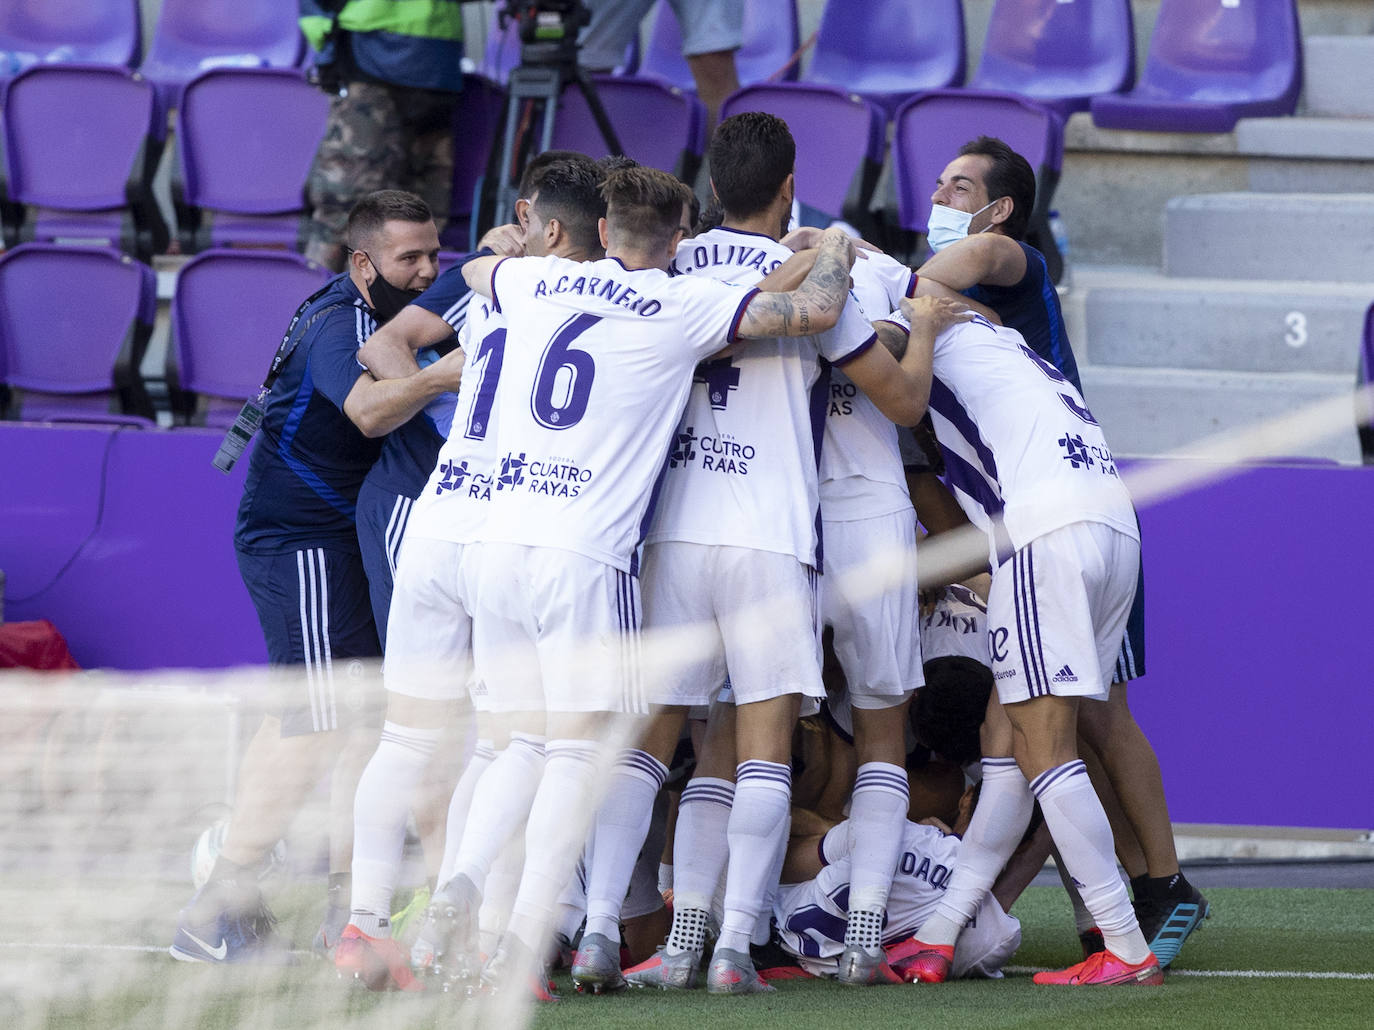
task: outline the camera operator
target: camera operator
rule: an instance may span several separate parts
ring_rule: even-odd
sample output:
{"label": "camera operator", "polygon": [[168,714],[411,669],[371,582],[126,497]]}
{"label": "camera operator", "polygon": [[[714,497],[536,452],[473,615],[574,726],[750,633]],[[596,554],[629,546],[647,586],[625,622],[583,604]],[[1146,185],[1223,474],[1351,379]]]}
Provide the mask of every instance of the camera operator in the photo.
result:
{"label": "camera operator", "polygon": [[332,96],[327,127],[309,175],[306,194],[312,209],[305,249],[307,256],[339,272],[344,260],[342,239],[348,211],[359,198],[378,189],[403,189],[419,194],[431,208],[441,230],[449,217],[453,170],[453,113],[462,84],[463,31],[462,0],[299,0],[301,30],[315,51],[315,71],[321,87]]}

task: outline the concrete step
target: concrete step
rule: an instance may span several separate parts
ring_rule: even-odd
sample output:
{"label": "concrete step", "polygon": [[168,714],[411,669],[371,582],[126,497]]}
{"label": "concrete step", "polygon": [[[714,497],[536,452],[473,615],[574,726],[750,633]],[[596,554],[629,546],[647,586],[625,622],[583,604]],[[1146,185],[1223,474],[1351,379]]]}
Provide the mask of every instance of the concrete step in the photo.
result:
{"label": "concrete step", "polygon": [[1067,122],[1064,170],[1052,201],[1068,231],[1075,256],[1091,263],[1148,265],[1159,261],[1163,243],[1163,210],[1170,198],[1193,194],[1256,191],[1272,192],[1355,193],[1374,190],[1374,120],[1319,118],[1242,119],[1234,132],[1221,134],[1144,132],[1097,129],[1087,113],[1078,113]]}
{"label": "concrete step", "polygon": [[1374,283],[1327,284],[1169,278],[1152,269],[1074,268],[1072,289],[1063,300],[1070,323],[1070,335],[1080,360],[1093,364],[1151,368],[1164,367],[1255,372],[1351,374],[1355,369],[1365,313],[1374,298]]}
{"label": "concrete step", "polygon": [[1164,231],[1164,271],[1169,276],[1345,282],[1374,281],[1374,193],[1338,194],[1283,194],[1219,193],[1171,198],[1166,205]]}
{"label": "concrete step", "polygon": [[1342,35],[1338,36],[1308,36],[1303,41],[1304,77],[1300,111],[1316,116],[1359,117],[1374,117],[1374,36]]}
{"label": "concrete step", "polygon": [[[1100,420],[1113,452],[1125,456],[1154,456],[1168,453],[1201,454],[1200,442],[1216,433],[1251,426],[1314,402],[1349,393],[1353,388],[1353,375],[1310,373],[1244,373],[1160,368],[1145,369],[1098,365],[1080,367],[1086,398],[1095,416]],[[1360,459],[1352,402],[1350,423],[1328,438],[1309,443],[1298,441],[1272,457],[1295,457],[1358,464]]]}

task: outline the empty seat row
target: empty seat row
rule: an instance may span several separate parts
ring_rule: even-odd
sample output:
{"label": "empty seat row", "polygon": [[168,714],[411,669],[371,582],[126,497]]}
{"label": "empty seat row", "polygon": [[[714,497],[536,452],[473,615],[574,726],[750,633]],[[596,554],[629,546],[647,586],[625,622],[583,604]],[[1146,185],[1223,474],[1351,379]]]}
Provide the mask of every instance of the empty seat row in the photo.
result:
{"label": "empty seat row", "polygon": [[[156,309],[156,279],[151,267],[111,248],[30,243],[0,254],[0,409],[8,419],[100,422],[152,426],[156,413],[138,370],[146,353]],[[329,277],[328,271],[298,254],[282,251],[210,250],[190,260],[179,272],[173,298],[166,375],[174,415],[179,422],[227,427],[245,398],[255,393],[295,308]]]}
{"label": "empty seat row", "polygon": [[8,0],[0,6],[0,81],[29,67],[46,62],[108,64],[138,69],[154,85],[163,113],[172,106],[181,87],[202,71],[225,66],[300,67],[307,52],[297,24],[297,4],[280,0],[161,0],[159,17],[146,56],[143,52],[139,0]]}

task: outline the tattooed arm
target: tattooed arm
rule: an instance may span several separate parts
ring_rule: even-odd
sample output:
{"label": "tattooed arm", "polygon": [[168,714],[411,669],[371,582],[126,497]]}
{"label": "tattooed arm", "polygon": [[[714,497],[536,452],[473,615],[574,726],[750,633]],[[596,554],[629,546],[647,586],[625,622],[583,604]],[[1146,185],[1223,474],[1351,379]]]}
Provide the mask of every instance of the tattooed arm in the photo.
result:
{"label": "tattooed arm", "polygon": [[761,338],[810,335],[828,330],[835,325],[847,299],[850,283],[849,272],[854,260],[854,247],[849,235],[838,229],[823,233],[815,264],[810,273],[796,290],[784,293],[757,293],[745,310],[737,335],[744,338]]}

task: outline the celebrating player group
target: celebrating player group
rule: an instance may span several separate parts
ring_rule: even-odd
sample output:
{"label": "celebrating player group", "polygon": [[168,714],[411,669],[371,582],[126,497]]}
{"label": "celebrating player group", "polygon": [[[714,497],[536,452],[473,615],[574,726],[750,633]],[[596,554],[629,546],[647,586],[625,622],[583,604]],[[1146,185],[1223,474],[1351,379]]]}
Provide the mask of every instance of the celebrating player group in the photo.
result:
{"label": "celebrating player group", "polygon": [[[345,977],[375,989],[552,992],[547,967],[561,961],[586,994],[641,988],[759,994],[787,975],[873,985],[999,975],[1021,942],[1011,903],[1052,853],[1073,903],[1084,961],[1034,978],[1045,985],[1156,985],[1209,906],[1180,873],[1154,751],[1129,712],[1126,685],[1145,671],[1139,523],[1103,432],[1085,400],[1045,259],[1024,241],[1036,193],[1030,166],[1000,141],[981,136],[960,149],[934,185],[930,259],[915,271],[839,228],[793,230],[795,143],[783,120],[749,112],[722,121],[709,144],[711,201],[700,215],[692,190],[670,175],[629,162],[552,150],[529,162],[512,225],[489,231],[480,250],[440,275],[428,212],[390,191],[363,199],[349,219],[350,269],[303,306],[279,355],[235,539],[275,662],[308,666],[305,690],[266,721],[245,758],[234,817],[214,871],[181,913],[171,955],[204,963],[253,959],[275,946],[255,870],[318,777],[332,769],[335,803],[330,909],[315,943]],[[340,704],[334,663],[375,652],[384,643],[385,718],[379,741],[363,705]],[[942,534],[986,537],[962,584],[918,579],[918,555]],[[431,885],[402,916],[393,912],[410,818],[424,835]]]}

